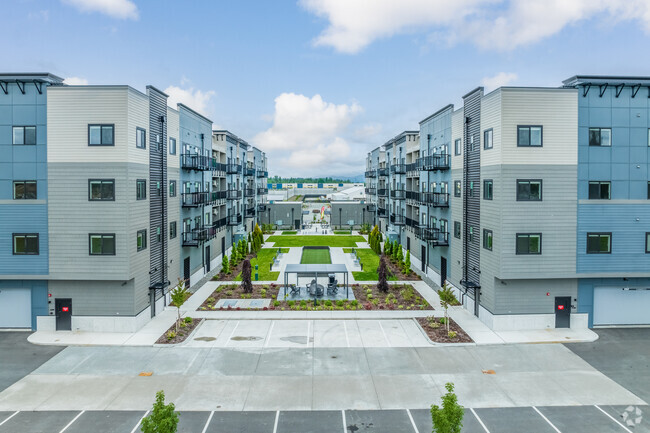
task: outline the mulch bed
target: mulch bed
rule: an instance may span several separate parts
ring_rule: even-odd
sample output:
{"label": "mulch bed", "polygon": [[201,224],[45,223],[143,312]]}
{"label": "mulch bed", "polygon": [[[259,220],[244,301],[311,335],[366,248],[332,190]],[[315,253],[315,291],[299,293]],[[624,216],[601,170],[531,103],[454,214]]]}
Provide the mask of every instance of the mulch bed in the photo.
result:
{"label": "mulch bed", "polygon": [[364,309],[369,310],[434,310],[428,303],[412,285],[408,284],[389,284],[389,289],[387,293],[379,291],[376,284],[363,284],[365,285],[354,284],[351,287],[357,300],[362,304]]}
{"label": "mulch bed", "polygon": [[431,341],[439,343],[472,343],[473,341],[461,327],[449,317],[450,325],[449,329],[457,334],[453,339],[448,336],[446,325],[440,323],[439,319],[435,320],[440,326],[437,328],[432,328],[429,324],[428,318],[416,318],[417,321]]}
{"label": "mulch bed", "polygon": [[[170,331],[175,331],[175,323],[155,342],[158,344],[177,344],[182,342],[186,340],[186,339],[201,322],[201,319],[193,318],[192,322],[186,325],[184,328],[179,326],[179,331],[174,338],[169,339],[167,336]],[[180,319],[183,321],[184,317]]]}
{"label": "mulch bed", "polygon": [[[242,286],[239,284],[222,284],[213,291],[211,295],[203,302],[199,308],[199,310],[215,310],[214,306],[220,299],[271,299],[271,306],[273,305],[273,301],[279,290],[279,286],[276,284],[264,285],[253,285],[253,289],[252,293],[244,293]],[[265,296],[262,295],[262,289],[266,290]],[[258,308],[251,308],[251,310],[261,310]]]}
{"label": "mulch bed", "polygon": [[391,261],[391,258],[383,254],[382,255],[386,263],[388,269],[390,273],[394,275],[399,281],[416,281],[421,279],[414,271],[407,275],[403,273],[400,267]]}
{"label": "mulch bed", "polygon": [[[256,258],[258,254],[250,254],[246,256],[246,258],[241,260],[238,265],[230,269],[231,273],[229,274],[220,273],[214,276],[211,280],[220,281],[231,281],[238,276],[242,269],[245,259],[249,259]],[[220,264],[217,266],[221,266]]]}

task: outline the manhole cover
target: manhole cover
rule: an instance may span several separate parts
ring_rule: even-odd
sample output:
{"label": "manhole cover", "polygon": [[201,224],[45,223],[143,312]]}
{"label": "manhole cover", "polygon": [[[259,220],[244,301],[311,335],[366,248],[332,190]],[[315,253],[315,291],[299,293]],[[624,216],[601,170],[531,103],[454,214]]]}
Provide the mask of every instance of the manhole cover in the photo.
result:
{"label": "manhole cover", "polygon": [[231,340],[236,341],[252,341],[261,340],[262,338],[263,337],[249,336],[234,336],[236,337],[232,337]]}
{"label": "manhole cover", "polygon": [[217,339],[214,337],[198,337],[193,339],[196,341],[213,341]]}

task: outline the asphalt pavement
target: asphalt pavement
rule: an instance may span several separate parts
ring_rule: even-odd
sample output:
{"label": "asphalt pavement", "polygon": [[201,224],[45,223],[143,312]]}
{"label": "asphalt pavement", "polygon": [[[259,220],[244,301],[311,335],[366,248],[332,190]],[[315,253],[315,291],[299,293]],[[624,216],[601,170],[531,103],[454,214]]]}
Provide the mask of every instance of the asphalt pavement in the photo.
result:
{"label": "asphalt pavement", "polygon": [[51,358],[63,350],[65,347],[53,346],[39,346],[31,344],[26,340],[31,332],[21,331],[0,331],[0,392],[4,390],[36,369]]}

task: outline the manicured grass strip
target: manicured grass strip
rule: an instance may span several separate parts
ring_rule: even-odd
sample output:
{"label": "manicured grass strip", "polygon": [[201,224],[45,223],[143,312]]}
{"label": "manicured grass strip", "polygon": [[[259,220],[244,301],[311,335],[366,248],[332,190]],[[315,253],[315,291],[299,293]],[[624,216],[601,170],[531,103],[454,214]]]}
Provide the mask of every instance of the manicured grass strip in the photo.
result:
{"label": "manicured grass strip", "polygon": [[[379,257],[372,249],[367,248],[363,249],[356,249],[357,254],[362,264],[364,271],[357,271],[351,272],[356,281],[378,281],[378,276],[377,269],[379,266]],[[389,280],[396,281],[397,277],[390,277]]]}
{"label": "manicured grass strip", "polygon": [[323,249],[303,249],[301,260],[301,264],[331,264],[331,260],[329,250]]}
{"label": "manicured grass strip", "polygon": [[[255,265],[258,264],[258,273],[259,281],[275,281],[279,276],[279,271],[270,271],[270,265],[277,252],[277,248],[262,248],[257,254],[257,258],[251,259],[251,278],[254,282],[255,274]],[[280,252],[289,253],[289,248],[282,248]],[[241,281],[241,272],[235,279],[235,281]]]}
{"label": "manicured grass strip", "polygon": [[353,249],[354,248],[343,248],[343,253],[352,253]]}
{"label": "manicured grass strip", "polygon": [[297,233],[297,231],[282,231],[281,235],[296,235]]}
{"label": "manicured grass strip", "polygon": [[367,242],[362,236],[340,236],[319,235],[311,236],[288,236],[271,236],[265,241],[270,244],[275,242],[275,247],[292,247],[315,246],[346,247],[356,247],[356,242]]}
{"label": "manicured grass strip", "polygon": [[350,231],[334,231],[333,233],[336,235],[350,235]]}

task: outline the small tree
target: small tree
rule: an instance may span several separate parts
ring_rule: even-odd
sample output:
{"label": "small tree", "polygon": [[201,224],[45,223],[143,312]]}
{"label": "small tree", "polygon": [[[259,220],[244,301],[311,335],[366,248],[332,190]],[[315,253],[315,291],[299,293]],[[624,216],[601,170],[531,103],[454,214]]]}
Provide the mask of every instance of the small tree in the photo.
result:
{"label": "small tree", "polygon": [[461,433],[462,423],[464,414],[464,410],[463,406],[459,405],[457,401],[457,397],[454,392],[454,387],[453,383],[449,382],[444,385],[448,392],[442,397],[442,409],[436,405],[431,405],[431,413],[433,425],[433,433]]}
{"label": "small tree", "polygon": [[189,295],[189,291],[185,287],[185,280],[179,278],[178,283],[176,287],[170,291],[171,300],[177,308],[178,317],[176,323],[176,333],[178,333],[178,329],[180,321],[180,309]]}
{"label": "small tree", "polygon": [[148,416],[142,419],[140,429],[144,433],[176,433],[179,420],[177,411],[175,413],[175,405],[172,403],[165,405],[164,401],[165,397],[163,390],[156,392],[156,399],[151,412]]}
{"label": "small tree", "polygon": [[401,245],[399,245],[397,253],[397,259],[396,257],[399,266],[402,268],[403,268],[404,264],[404,258]]}
{"label": "small tree", "polygon": [[248,233],[248,242],[252,242],[252,238],[251,233]]}
{"label": "small tree", "polygon": [[395,240],[393,244],[393,246],[391,250],[392,254],[392,259],[394,262],[397,261],[398,257],[397,258],[397,253],[400,248],[397,240]]}
{"label": "small tree", "polygon": [[404,263],[403,269],[405,274],[408,275],[410,274],[411,266],[410,254],[410,250],[407,250],[406,257]]}
{"label": "small tree", "polygon": [[238,261],[238,257],[237,249],[233,247],[230,259],[230,266],[231,270],[237,265]]}
{"label": "small tree", "polygon": [[392,244],[389,242],[391,241],[386,240],[384,244],[384,254],[389,255],[391,254],[391,250]]}
{"label": "small tree", "polygon": [[222,267],[221,272],[224,274],[228,274],[230,273],[230,269],[228,256],[224,253],[222,260]]}
{"label": "small tree", "polygon": [[378,272],[378,282],[377,287],[379,291],[384,292],[388,292],[389,287],[387,281],[387,267],[383,255],[380,259],[380,262]]}
{"label": "small tree", "polygon": [[246,259],[243,263],[242,270],[242,288],[244,293],[252,293],[253,289],[251,279],[251,267],[250,260]]}
{"label": "small tree", "polygon": [[440,303],[444,310],[446,327],[449,333],[449,325],[448,310],[449,306],[455,304],[457,300],[450,286],[444,281],[442,288],[438,291],[438,295],[440,299]]}

